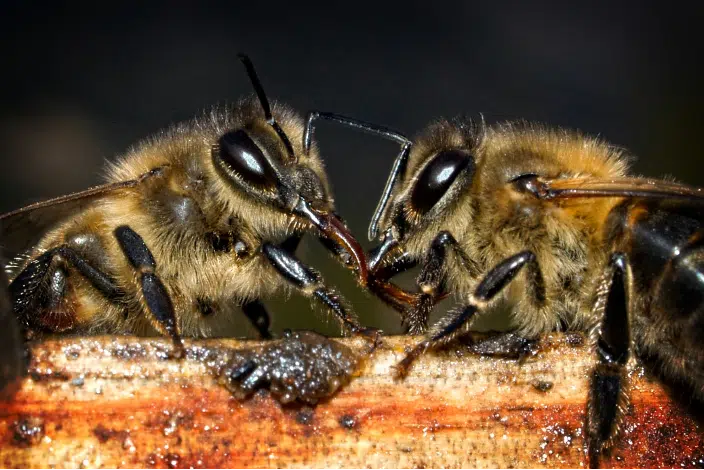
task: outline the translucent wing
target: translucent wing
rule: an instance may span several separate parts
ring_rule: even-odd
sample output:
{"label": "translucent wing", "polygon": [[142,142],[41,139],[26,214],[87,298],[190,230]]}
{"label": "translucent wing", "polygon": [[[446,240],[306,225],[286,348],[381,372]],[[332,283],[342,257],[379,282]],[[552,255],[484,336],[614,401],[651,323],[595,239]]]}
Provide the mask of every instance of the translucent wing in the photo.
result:
{"label": "translucent wing", "polygon": [[36,203],[0,216],[0,244],[6,257],[10,259],[34,246],[49,229],[68,217],[78,213],[97,200],[122,189],[135,187],[151,177],[158,176],[163,172],[163,168],[157,168],[135,179],[116,183],[112,183],[94,187],[87,190]]}

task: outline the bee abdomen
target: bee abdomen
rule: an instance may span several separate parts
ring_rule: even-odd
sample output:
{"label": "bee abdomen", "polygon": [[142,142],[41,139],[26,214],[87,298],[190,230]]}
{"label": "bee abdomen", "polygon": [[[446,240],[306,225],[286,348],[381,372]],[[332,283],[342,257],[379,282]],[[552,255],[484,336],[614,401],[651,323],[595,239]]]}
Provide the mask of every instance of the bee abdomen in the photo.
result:
{"label": "bee abdomen", "polygon": [[641,352],[648,356],[657,356],[661,369],[673,383],[687,383],[693,386],[700,398],[704,398],[704,351],[701,347],[701,339],[704,334],[704,204],[672,200],[638,201],[622,204],[614,210],[609,225],[613,240],[622,240],[616,243],[627,254],[633,274],[634,312],[635,338]]}
{"label": "bee abdomen", "polygon": [[651,304],[642,308],[649,311],[639,313],[651,315],[658,311],[664,311],[674,319],[683,319],[696,315],[704,306],[704,205],[671,201],[638,201],[621,205],[614,209],[609,225],[612,235],[619,231],[618,249],[627,253],[633,271],[636,294],[651,299]]}

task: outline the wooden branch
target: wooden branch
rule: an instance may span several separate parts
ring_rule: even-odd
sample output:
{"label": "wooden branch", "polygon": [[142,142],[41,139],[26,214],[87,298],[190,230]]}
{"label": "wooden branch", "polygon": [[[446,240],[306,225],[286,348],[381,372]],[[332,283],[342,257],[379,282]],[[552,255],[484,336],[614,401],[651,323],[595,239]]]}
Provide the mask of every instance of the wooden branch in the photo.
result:
{"label": "wooden branch", "polygon": [[[428,467],[583,467],[588,465],[584,449],[584,423],[587,379],[592,359],[579,335],[552,335],[545,338],[540,352],[524,361],[479,357],[461,349],[426,355],[417,362],[404,382],[394,381],[389,371],[415,339],[404,337],[384,338],[384,346],[361,364],[357,376],[330,399],[313,407],[281,404],[264,391],[244,400],[234,398],[213,376],[199,351],[252,347],[253,342],[221,341],[187,342],[192,358],[182,360],[166,359],[171,344],[161,339],[111,338],[56,339],[32,346],[32,370],[12,402],[0,402],[0,465],[10,467]],[[648,379],[639,366],[631,369],[631,404],[619,445],[601,464],[619,467],[691,467],[704,465],[704,431],[667,397],[660,385]],[[361,340],[341,340],[352,348],[361,348]]]}

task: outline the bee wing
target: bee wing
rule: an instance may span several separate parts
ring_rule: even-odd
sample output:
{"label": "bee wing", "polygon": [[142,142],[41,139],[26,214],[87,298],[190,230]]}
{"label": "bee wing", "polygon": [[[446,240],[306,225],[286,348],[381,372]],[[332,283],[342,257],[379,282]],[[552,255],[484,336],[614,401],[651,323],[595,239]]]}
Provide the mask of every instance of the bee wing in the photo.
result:
{"label": "bee wing", "polygon": [[151,177],[162,173],[163,168],[158,168],[131,180],[97,186],[87,190],[36,203],[0,216],[0,244],[6,257],[10,259],[35,245],[46,232],[53,226],[84,209],[97,200],[122,189],[135,187]]}
{"label": "bee wing", "polygon": [[551,179],[538,178],[538,194],[545,199],[587,198],[600,197],[626,197],[672,199],[686,200],[704,203],[704,188],[697,188],[669,181],[643,178],[625,178],[603,179],[584,177],[585,178]]}

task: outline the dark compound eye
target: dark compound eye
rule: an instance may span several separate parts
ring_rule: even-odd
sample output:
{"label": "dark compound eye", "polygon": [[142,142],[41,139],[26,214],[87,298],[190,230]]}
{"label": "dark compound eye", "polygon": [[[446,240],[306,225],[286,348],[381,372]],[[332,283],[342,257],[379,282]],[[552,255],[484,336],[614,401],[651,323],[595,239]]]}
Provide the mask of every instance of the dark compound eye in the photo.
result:
{"label": "dark compound eye", "polygon": [[411,202],[415,210],[424,213],[428,212],[443,196],[463,169],[469,166],[473,172],[474,167],[474,159],[471,154],[458,150],[448,150],[439,152],[421,173],[416,183],[411,195]]}
{"label": "dark compound eye", "polygon": [[254,185],[261,187],[275,187],[277,179],[276,173],[268,161],[263,154],[261,150],[245,131],[241,130],[236,130],[224,134],[218,141],[219,144],[216,156],[230,168],[246,181]]}

